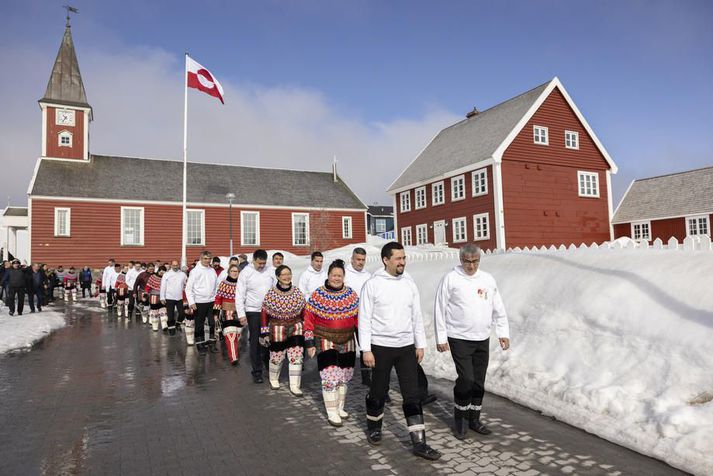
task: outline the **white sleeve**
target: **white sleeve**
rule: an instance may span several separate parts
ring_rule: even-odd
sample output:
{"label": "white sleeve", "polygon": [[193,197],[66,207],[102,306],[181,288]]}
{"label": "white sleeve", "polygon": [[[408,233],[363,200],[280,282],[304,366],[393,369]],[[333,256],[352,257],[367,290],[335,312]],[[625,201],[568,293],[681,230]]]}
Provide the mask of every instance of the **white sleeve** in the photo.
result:
{"label": "white sleeve", "polygon": [[496,328],[496,335],[500,338],[509,338],[509,324],[502,298],[497,286],[494,287],[493,306],[493,313],[492,317]]}
{"label": "white sleeve", "polygon": [[195,296],[193,288],[195,279],[194,280],[196,270],[194,269],[192,273],[188,277],[186,286],[185,291],[189,307],[195,304]]}
{"label": "white sleeve", "polygon": [[359,300],[358,331],[359,347],[364,352],[371,352],[371,325],[373,306],[371,299],[371,293],[370,288],[366,283],[362,288],[362,293]]}
{"label": "white sleeve", "polygon": [[161,280],[160,291],[160,300],[163,300],[162,301],[166,299],[166,295],[167,279],[168,273],[165,273]]}
{"label": "white sleeve", "polygon": [[425,349],[427,341],[424,327],[422,311],[421,309],[420,294],[416,285],[412,280],[411,282],[413,293],[412,319],[414,335],[415,347],[418,349]]}
{"label": "white sleeve", "polygon": [[243,318],[246,317],[245,303],[247,288],[247,273],[241,272],[239,275],[236,287],[235,299],[236,311],[239,318]]}
{"label": "white sleeve", "polygon": [[308,288],[309,278],[307,270],[305,270],[300,277],[298,285],[299,290],[301,291],[304,296],[306,301],[309,301],[310,293],[308,292]]}
{"label": "white sleeve", "polygon": [[450,297],[450,292],[448,280],[448,274],[446,274],[440,282],[437,292],[434,305],[435,335],[437,344],[443,344],[447,343],[447,338],[446,317],[448,310],[448,304]]}

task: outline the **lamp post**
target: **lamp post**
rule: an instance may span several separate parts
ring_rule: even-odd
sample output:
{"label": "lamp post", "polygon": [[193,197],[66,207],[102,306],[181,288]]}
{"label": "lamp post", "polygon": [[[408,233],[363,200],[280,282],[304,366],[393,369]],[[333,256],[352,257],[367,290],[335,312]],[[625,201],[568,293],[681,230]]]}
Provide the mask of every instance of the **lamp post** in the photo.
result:
{"label": "lamp post", "polygon": [[232,205],[233,201],[237,196],[231,192],[226,194],[226,198],[229,203],[229,230],[230,246],[229,244],[230,252],[230,256],[233,257],[233,237],[232,214]]}

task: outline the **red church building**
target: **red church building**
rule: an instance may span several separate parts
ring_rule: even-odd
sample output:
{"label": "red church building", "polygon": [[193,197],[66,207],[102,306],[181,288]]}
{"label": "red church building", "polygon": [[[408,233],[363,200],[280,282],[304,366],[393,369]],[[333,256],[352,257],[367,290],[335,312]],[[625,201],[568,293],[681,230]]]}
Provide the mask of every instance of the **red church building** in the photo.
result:
{"label": "red church building", "polygon": [[390,186],[388,192],[394,196],[397,238],[405,245],[444,244],[455,248],[471,241],[486,249],[578,244],[610,240],[612,211],[611,174],[616,173],[617,167],[559,80],[555,78],[550,81],[482,112],[475,109],[463,120],[440,131],[426,147]]}
{"label": "red church building", "polygon": [[[36,164],[28,192],[30,260],[51,265],[101,266],[109,256],[122,263],[132,260],[180,259],[182,250],[182,161],[94,155],[89,151],[89,128],[94,113],[87,100],[70,30],[67,25],[44,97],[39,102],[42,115],[42,153]],[[366,241],[366,207],[337,174],[335,168],[330,173],[199,163],[188,163],[187,225],[187,256],[190,261],[206,248],[218,255],[228,255],[233,229],[234,253],[248,253],[257,248],[284,250],[305,256],[315,249],[327,249]],[[232,193],[235,197],[229,201],[226,197]]]}

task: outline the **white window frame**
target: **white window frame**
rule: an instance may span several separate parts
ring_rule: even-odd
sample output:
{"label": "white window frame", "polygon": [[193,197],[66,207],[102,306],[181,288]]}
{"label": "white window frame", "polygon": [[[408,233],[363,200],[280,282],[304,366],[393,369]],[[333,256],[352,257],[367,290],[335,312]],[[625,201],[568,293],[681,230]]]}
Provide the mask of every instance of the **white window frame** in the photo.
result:
{"label": "white window frame", "polygon": [[426,188],[427,187],[423,186],[415,189],[415,209],[422,209],[427,207],[427,201]]}
{"label": "white window frame", "polygon": [[412,230],[410,226],[409,227],[405,227],[401,228],[401,244],[404,246],[412,246]]}
{"label": "white window frame", "polygon": [[[387,224],[387,220],[384,218],[375,218],[375,232],[378,233],[384,233],[386,232]],[[381,231],[379,228],[380,223],[381,224],[383,225],[383,229]]]}
{"label": "white window frame", "polygon": [[[63,130],[58,133],[58,146],[61,147],[70,147],[70,149],[73,145],[73,133],[67,130]],[[66,137],[69,139],[67,144],[62,144],[62,139]]]}
{"label": "white window frame", "polygon": [[[436,206],[440,205],[445,204],[445,186],[444,181],[434,182],[431,186],[432,190],[432,206]],[[436,192],[436,187],[440,187],[440,193],[441,201],[436,201],[438,195]]]}
{"label": "white window frame", "polygon": [[[352,216],[342,216],[342,239],[352,239],[353,235],[352,220]],[[347,226],[345,230],[345,225]]]}
{"label": "white window frame", "polygon": [[[241,211],[240,233],[241,235],[241,246],[260,246],[260,212],[256,211]],[[250,243],[246,242],[245,237],[245,215],[256,215],[255,224],[255,243]]]}
{"label": "white window frame", "polygon": [[575,150],[579,149],[579,134],[577,131],[565,130],[564,135],[565,133],[565,147],[568,149],[575,149]]}
{"label": "white window frame", "polygon": [[[472,196],[474,197],[488,195],[488,181],[487,168],[482,168],[472,172]],[[482,190],[477,192],[476,185],[476,178],[482,178],[481,185]]]}
{"label": "white window frame", "polygon": [[[452,233],[453,243],[460,243],[467,242],[467,221],[466,217],[460,217],[452,219],[451,228],[452,226]],[[461,228],[463,235],[462,237],[458,237],[458,232],[459,226],[456,224],[462,224],[462,228]]]}
{"label": "white window frame", "polygon": [[416,245],[428,244],[428,224],[420,224],[416,226]]}
{"label": "white window frame", "polygon": [[[577,183],[578,193],[579,197],[590,198],[600,198],[599,175],[597,172],[583,171],[577,171]],[[590,177],[594,179],[593,185],[596,189],[596,194],[591,193],[587,193],[586,186],[586,177]],[[582,186],[582,178],[585,177],[585,187]]]}
{"label": "white window frame", "polygon": [[[205,209],[186,209],[186,246],[205,246],[206,241],[205,238]],[[189,239],[188,224],[188,214],[192,212],[193,213],[200,213],[201,217],[200,223],[201,239],[200,243],[190,243],[188,237]]]}
{"label": "white window frame", "polygon": [[402,213],[411,211],[410,191],[406,191],[401,193],[400,194],[400,210]]}
{"label": "white window frame", "polygon": [[[291,215],[292,242],[292,246],[310,246],[310,230],[309,213],[299,212],[293,212]],[[305,226],[306,224],[305,233],[305,243],[297,243],[296,237],[295,223],[296,225],[295,218],[298,216],[305,217]]]}
{"label": "white window frame", "polygon": [[[61,207],[55,207],[54,210],[54,237],[71,237],[71,208]],[[65,227],[65,233],[60,233],[60,224],[58,219],[59,213],[57,213],[62,211],[66,212]]]}
{"label": "white window frame", "polygon": [[[711,236],[710,222],[709,215],[703,214],[697,215],[690,215],[685,217],[686,227],[686,236],[699,236],[704,234],[700,233],[700,221],[705,220],[707,234],[705,235]],[[692,233],[691,225],[689,220],[696,220],[696,233]]]}
{"label": "white window frame", "polygon": [[[490,218],[489,213],[482,213],[480,214],[473,215],[473,224],[474,236],[473,241],[479,241],[491,239],[490,238],[491,221]],[[482,221],[484,217],[486,220],[486,232],[484,235],[482,234],[479,235],[477,227],[478,221]]]}
{"label": "white window frame", "polygon": [[[639,241],[651,241],[651,221],[638,221],[631,223],[631,235],[632,239]],[[641,226],[646,225],[647,232],[645,236],[641,231]],[[639,235],[640,235],[637,239],[636,234],[636,227],[640,227]]]}
{"label": "white window frame", "polygon": [[[145,220],[145,212],[144,207],[134,207],[122,206],[120,209],[120,242],[121,246],[144,246]],[[140,243],[125,243],[125,234],[124,230],[125,226],[125,210],[140,210]]]}
{"label": "white window frame", "polygon": [[[548,128],[543,126],[533,125],[533,140],[535,144],[540,145],[549,145],[549,137]],[[541,139],[544,138],[544,141]]]}
{"label": "white window frame", "polygon": [[[451,201],[455,202],[456,201],[465,200],[465,175],[459,175],[451,178]],[[460,182],[460,196],[457,196],[456,193],[457,188],[455,184]]]}

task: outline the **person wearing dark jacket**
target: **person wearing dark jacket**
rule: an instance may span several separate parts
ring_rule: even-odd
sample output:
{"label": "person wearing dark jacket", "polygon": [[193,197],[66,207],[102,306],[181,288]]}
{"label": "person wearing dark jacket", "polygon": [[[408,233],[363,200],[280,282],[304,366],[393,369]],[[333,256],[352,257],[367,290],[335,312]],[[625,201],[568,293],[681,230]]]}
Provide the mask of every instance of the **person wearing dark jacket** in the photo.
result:
{"label": "person wearing dark jacket", "polygon": [[18,315],[22,315],[24,307],[25,291],[27,287],[27,279],[26,272],[20,268],[20,261],[16,259],[12,263],[12,267],[6,271],[6,280],[9,292],[8,298],[9,300],[8,306],[10,310],[9,312],[12,317],[17,309]]}
{"label": "person wearing dark jacket", "polygon": [[9,261],[3,260],[2,265],[0,268],[0,300],[7,301],[7,296],[6,281],[5,277],[7,269],[11,267],[11,263]]}
{"label": "person wearing dark jacket", "polygon": [[36,262],[31,268],[28,268],[27,277],[28,275],[27,287],[28,301],[30,308],[33,313],[37,310],[37,311],[41,312],[43,303],[44,291],[46,280],[44,273],[40,270],[39,266]]}
{"label": "person wearing dark jacket", "polygon": [[79,278],[82,291],[82,298],[86,297],[85,296],[85,292],[89,292],[91,298],[92,273],[91,269],[86,265],[80,273]]}

